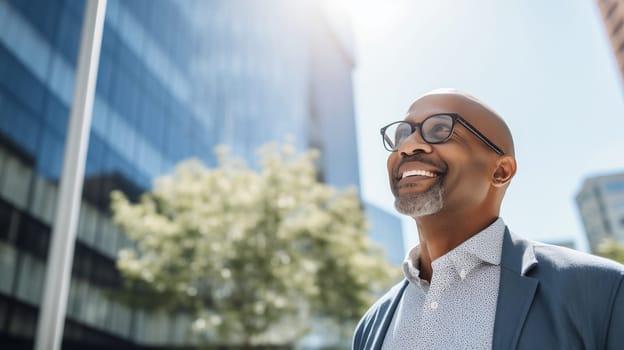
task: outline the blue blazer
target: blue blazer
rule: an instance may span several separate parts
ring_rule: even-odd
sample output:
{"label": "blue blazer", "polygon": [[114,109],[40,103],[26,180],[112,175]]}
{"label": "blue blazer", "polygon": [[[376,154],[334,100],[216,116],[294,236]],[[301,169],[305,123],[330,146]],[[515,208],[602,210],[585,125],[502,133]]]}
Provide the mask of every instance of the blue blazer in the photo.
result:
{"label": "blue blazer", "polygon": [[[530,241],[512,234],[506,228],[503,242],[499,291],[493,335],[493,349],[624,349],[624,266],[609,260],[565,248]],[[357,326],[353,340],[353,349],[380,350],[385,336],[408,281],[404,280],[396,285],[369,309]]]}

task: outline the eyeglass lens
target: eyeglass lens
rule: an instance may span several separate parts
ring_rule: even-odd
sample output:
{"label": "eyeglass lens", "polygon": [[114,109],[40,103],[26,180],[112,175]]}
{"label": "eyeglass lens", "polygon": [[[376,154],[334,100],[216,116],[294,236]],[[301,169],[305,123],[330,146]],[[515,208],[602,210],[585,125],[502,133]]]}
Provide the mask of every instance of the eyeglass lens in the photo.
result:
{"label": "eyeglass lens", "polygon": [[398,149],[402,142],[410,136],[416,129],[420,129],[421,136],[426,142],[434,144],[444,142],[452,135],[454,119],[449,115],[436,115],[428,118],[419,124],[412,124],[403,121],[392,124],[387,127],[385,131],[384,140],[387,144],[386,147],[392,150]]}

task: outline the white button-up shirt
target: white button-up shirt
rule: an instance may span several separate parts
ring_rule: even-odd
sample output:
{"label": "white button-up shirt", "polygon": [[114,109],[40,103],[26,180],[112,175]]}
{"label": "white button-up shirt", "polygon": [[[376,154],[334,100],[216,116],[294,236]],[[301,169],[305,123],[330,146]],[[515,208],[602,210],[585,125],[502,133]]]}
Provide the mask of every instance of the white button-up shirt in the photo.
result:
{"label": "white button-up shirt", "polygon": [[426,280],[419,279],[419,266],[420,246],[412,248],[403,264],[403,270],[406,278],[410,281],[397,307],[383,344],[383,350],[410,349],[491,349],[494,323],[500,278],[500,262],[505,224],[499,217],[494,223],[444,255],[432,262],[432,276],[430,285]]}

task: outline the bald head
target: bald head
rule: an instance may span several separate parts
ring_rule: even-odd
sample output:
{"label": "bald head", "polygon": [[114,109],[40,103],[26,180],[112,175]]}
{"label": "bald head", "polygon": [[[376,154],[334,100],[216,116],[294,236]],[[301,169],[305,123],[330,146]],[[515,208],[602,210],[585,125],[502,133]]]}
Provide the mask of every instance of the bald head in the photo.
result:
{"label": "bald head", "polygon": [[419,97],[409,108],[408,114],[415,114],[430,115],[438,113],[456,113],[460,115],[487,137],[491,141],[500,148],[507,155],[515,156],[515,152],[513,140],[510,130],[504,120],[492,109],[475,97],[466,93],[453,89],[443,88],[445,89],[435,89]]}

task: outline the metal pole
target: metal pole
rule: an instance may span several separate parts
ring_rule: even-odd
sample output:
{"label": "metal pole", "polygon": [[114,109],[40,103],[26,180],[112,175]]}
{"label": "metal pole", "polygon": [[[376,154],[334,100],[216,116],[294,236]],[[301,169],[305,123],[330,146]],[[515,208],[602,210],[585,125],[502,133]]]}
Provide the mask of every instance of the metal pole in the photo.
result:
{"label": "metal pole", "polygon": [[85,165],[99,60],[106,5],[106,0],[87,0],[85,10],[80,47],[75,79],[74,94],[69,123],[55,217],[52,233],[46,272],[45,284],[38,322],[35,343],[35,350],[60,350],[62,340],[76,234],[76,230],[80,206]]}

